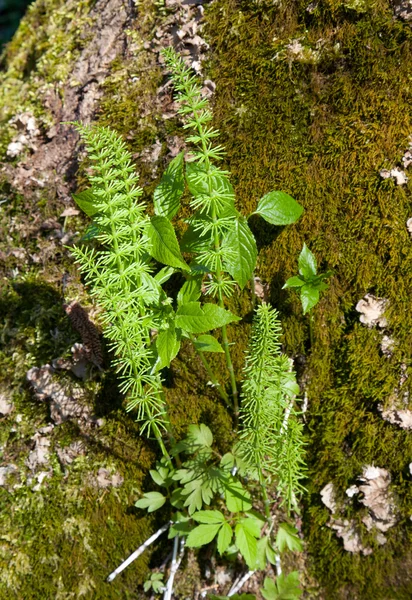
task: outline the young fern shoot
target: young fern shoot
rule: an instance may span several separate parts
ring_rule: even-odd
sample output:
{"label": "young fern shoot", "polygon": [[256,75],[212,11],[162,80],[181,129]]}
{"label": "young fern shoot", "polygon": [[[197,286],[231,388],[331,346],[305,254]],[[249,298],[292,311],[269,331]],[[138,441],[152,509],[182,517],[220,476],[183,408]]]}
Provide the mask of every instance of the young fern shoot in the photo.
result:
{"label": "young fern shoot", "polygon": [[265,506],[266,517],[270,521],[269,503],[267,495],[265,474],[275,478],[278,493],[289,509],[297,507],[297,496],[303,489],[300,482],[305,473],[302,425],[297,418],[298,412],[295,407],[295,396],[300,392],[289,358],[280,352],[280,343],[281,327],[277,312],[267,304],[262,304],[256,310],[250,342],[246,358],[240,415],[241,430],[239,434],[239,451],[243,458],[258,475]]}

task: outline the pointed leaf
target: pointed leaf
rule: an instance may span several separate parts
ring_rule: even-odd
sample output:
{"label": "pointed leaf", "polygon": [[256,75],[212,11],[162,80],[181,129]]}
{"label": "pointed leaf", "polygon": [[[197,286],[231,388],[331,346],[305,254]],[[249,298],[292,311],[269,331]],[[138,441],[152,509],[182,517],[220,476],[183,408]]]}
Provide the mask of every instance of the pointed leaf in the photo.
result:
{"label": "pointed leaf", "polygon": [[235,536],[236,544],[240,552],[244,558],[246,563],[250,569],[254,569],[256,564],[257,554],[257,540],[244,525],[242,522],[241,522],[236,525],[235,530]]}
{"label": "pointed leaf", "polygon": [[90,188],[89,189],[73,195],[72,196],[74,200],[81,210],[90,217],[94,216],[98,212],[98,208],[96,206],[98,202]]}
{"label": "pointed leaf", "polygon": [[179,305],[181,305],[189,302],[193,302],[198,300],[201,294],[201,290],[203,275],[199,276],[193,277],[192,276],[187,279],[178,293],[177,300]]}
{"label": "pointed leaf", "polygon": [[302,287],[305,283],[305,281],[298,276],[295,276],[288,278],[284,285],[282,289],[289,288],[295,288]]}
{"label": "pointed leaf", "polygon": [[218,340],[211,335],[205,334],[200,336],[195,340],[194,344],[197,350],[203,352],[224,353],[224,350]]}
{"label": "pointed leaf", "polygon": [[212,541],[218,532],[221,526],[220,524],[201,524],[193,529],[189,534],[187,538],[186,545],[189,547],[200,547],[206,545]]}
{"label": "pointed leaf", "polygon": [[174,267],[182,268],[187,271],[190,270],[189,266],[185,263],[180,251],[175,232],[171,223],[166,217],[160,216],[153,216],[147,231],[149,239],[151,243],[150,252],[151,256],[161,263]]}
{"label": "pointed leaf", "polygon": [[180,199],[184,190],[183,157],[185,153],[181,152],[171,161],[163,175],[160,183],[154,192],[154,207],[156,215],[164,216],[171,220],[178,212],[180,205]]}
{"label": "pointed leaf", "polygon": [[222,526],[219,532],[218,537],[218,542],[217,546],[219,554],[223,554],[227,549],[230,545],[233,533],[231,527],[226,521]]}
{"label": "pointed leaf", "polygon": [[228,311],[214,304],[205,304],[201,307],[200,302],[189,302],[179,307],[176,314],[176,326],[191,333],[202,333],[228,324],[232,322],[240,320],[240,318]]}
{"label": "pointed leaf", "polygon": [[[200,231],[194,228],[194,225],[189,225],[188,229],[184,233],[180,244],[182,252],[200,252],[210,247],[212,242],[211,231],[207,231],[203,236]],[[195,214],[192,220],[197,221],[197,214]]]}
{"label": "pointed leaf", "polygon": [[163,267],[153,278],[161,285],[170,279],[170,278],[173,274],[177,272],[175,268],[167,266],[168,267]]}
{"label": "pointed leaf", "polygon": [[299,273],[307,280],[309,280],[315,277],[317,272],[317,267],[316,258],[312,252],[308,248],[304,242],[304,244],[298,260]]}
{"label": "pointed leaf", "polygon": [[311,310],[319,301],[319,290],[315,287],[308,283],[303,286],[300,290],[300,296],[303,310],[303,314],[305,314]]}
{"label": "pointed leaf", "polygon": [[176,333],[174,326],[170,326],[167,330],[160,331],[156,339],[156,348],[159,356],[158,361],[156,364],[156,368],[160,370],[165,367],[169,367],[172,360],[175,358],[179,351],[180,347],[180,337]]}
{"label": "pointed leaf", "polygon": [[283,573],[277,577],[275,582],[267,576],[264,581],[264,587],[261,591],[262,596],[267,600],[298,600],[302,593],[301,589],[299,587],[299,573],[295,571],[285,576]]}
{"label": "pointed leaf", "polygon": [[257,255],[257,248],[255,238],[243,216],[233,220],[233,227],[227,232],[223,238],[223,247],[231,251],[228,258],[225,258],[225,266],[227,270],[233,278],[239,285],[243,289],[246,284],[251,278],[256,265]]}
{"label": "pointed leaf", "polygon": [[225,495],[226,503],[227,507],[230,512],[242,512],[251,509],[252,505],[249,492],[243,488],[242,484],[239,481],[232,478],[230,482],[225,485]]}
{"label": "pointed leaf", "polygon": [[303,212],[303,207],[290,196],[284,192],[278,191],[272,191],[265,195],[259,202],[255,213],[259,214],[268,222],[274,225],[286,225],[294,223],[300,217]]}

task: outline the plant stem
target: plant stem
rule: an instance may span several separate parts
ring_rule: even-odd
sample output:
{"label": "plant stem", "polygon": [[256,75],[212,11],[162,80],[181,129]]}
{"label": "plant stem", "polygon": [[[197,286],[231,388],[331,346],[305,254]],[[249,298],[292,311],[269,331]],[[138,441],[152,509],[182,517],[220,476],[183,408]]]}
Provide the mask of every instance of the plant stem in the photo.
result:
{"label": "plant stem", "polygon": [[309,315],[309,324],[310,342],[310,346],[312,350],[314,343],[314,333],[313,328],[314,320],[314,316],[312,312],[310,312]]}
{"label": "plant stem", "polygon": [[255,280],[255,273],[253,270],[252,276],[250,280],[251,285],[252,303],[252,310],[254,310],[256,305],[257,297],[256,293]]}
{"label": "plant stem", "polygon": [[200,358],[205,369],[213,385],[217,390],[223,401],[224,401],[228,408],[232,408],[227,394],[223,387],[219,382],[213,372],[203,352],[196,347],[195,343],[195,339],[193,335],[189,334],[190,338],[197,353]]}
{"label": "plant stem", "polygon": [[[229,343],[227,335],[227,330],[226,326],[222,326],[222,337],[224,352],[225,350],[226,361],[230,377],[232,390],[233,404],[235,426],[237,430],[237,428],[239,413],[238,397],[238,393],[235,375],[229,347]],[[223,300],[222,305],[223,307]]]}

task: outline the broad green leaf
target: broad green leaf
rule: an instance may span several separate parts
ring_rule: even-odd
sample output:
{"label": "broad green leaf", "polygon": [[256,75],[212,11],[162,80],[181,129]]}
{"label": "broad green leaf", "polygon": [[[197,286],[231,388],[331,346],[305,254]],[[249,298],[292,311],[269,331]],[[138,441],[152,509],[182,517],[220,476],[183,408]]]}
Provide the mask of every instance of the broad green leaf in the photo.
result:
{"label": "broad green leaf", "polygon": [[243,512],[251,509],[252,505],[249,492],[243,488],[242,484],[238,481],[233,478],[225,485],[225,497],[227,509],[231,512]]}
{"label": "broad green leaf", "polygon": [[160,331],[156,339],[156,347],[159,358],[156,366],[159,370],[165,367],[169,367],[171,362],[176,356],[180,348],[180,336],[176,334],[175,328],[171,325],[168,329]]}
{"label": "broad green leaf", "polygon": [[198,337],[195,341],[194,345],[198,351],[205,352],[224,353],[224,350],[218,340],[211,335],[207,334],[203,334]]}
{"label": "broad green leaf", "polygon": [[252,535],[257,538],[261,537],[260,536],[261,529],[264,524],[264,519],[263,521],[254,517],[254,516],[249,515],[240,521],[245,529]]}
{"label": "broad green leaf", "polygon": [[218,541],[217,545],[218,551],[221,555],[226,551],[229,546],[231,542],[232,536],[233,534],[232,529],[229,524],[225,522],[219,531],[218,537]]}
{"label": "broad green leaf", "polygon": [[200,302],[189,302],[179,307],[176,314],[176,326],[191,333],[203,333],[207,331],[221,327],[235,321],[240,321],[239,317],[215,304],[205,304],[201,307]]}
{"label": "broad green leaf", "polygon": [[189,302],[194,302],[198,300],[201,294],[202,279],[203,277],[202,275],[200,276],[192,277],[192,276],[187,279],[178,293],[177,298],[178,305],[182,305]]}
{"label": "broad green leaf", "polygon": [[158,470],[150,470],[149,472],[153,480],[157,485],[162,486],[163,486],[165,482],[165,478],[162,475]]}
{"label": "broad green leaf", "polygon": [[171,505],[178,509],[182,509],[184,506],[184,499],[185,499],[180,488],[176,488],[178,489],[173,490],[170,500]]}
{"label": "broad green leaf", "polygon": [[213,435],[211,431],[207,426],[203,424],[197,425],[193,424],[188,427],[188,433],[187,435],[189,444],[202,447],[211,447],[213,442]]}
{"label": "broad green leaf", "polygon": [[176,269],[172,267],[166,266],[168,267],[163,267],[154,277],[155,280],[161,285],[170,279],[171,276],[175,273],[176,273]]}
{"label": "broad green leaf", "polygon": [[147,231],[150,242],[150,255],[158,261],[164,264],[174,267],[181,268],[187,271],[190,270],[189,266],[185,263],[180,251],[175,232],[171,223],[165,216],[153,216],[148,227]]}
{"label": "broad green leaf", "polygon": [[299,273],[304,279],[309,280],[315,277],[317,272],[317,266],[316,259],[314,255],[307,247],[305,243],[304,244],[298,260]]}
{"label": "broad green leaf", "polygon": [[268,222],[274,225],[286,225],[294,223],[301,215],[303,211],[303,207],[290,196],[284,192],[278,191],[272,191],[267,194],[259,201],[258,206],[254,214],[259,214]]}
{"label": "broad green leaf", "polygon": [[311,310],[319,301],[319,290],[315,287],[308,283],[303,286],[300,290],[300,296],[303,310],[303,314],[305,314]]}
{"label": "broad green leaf", "polygon": [[74,200],[81,210],[90,217],[94,216],[98,212],[98,208],[96,206],[98,202],[93,193],[90,189],[88,189],[76,194],[72,195]]}
{"label": "broad green leaf", "polygon": [[[180,245],[183,252],[199,252],[203,251],[209,247],[212,241],[211,235],[211,231],[207,231],[203,236],[200,231],[195,229],[194,224],[188,226],[188,228],[183,235]],[[196,213],[193,218],[193,221],[196,221]]]}
{"label": "broad green leaf", "polygon": [[184,190],[183,157],[185,153],[181,152],[171,161],[163,175],[160,183],[155,190],[153,199],[155,214],[167,217],[170,221],[177,213],[180,206],[180,199]]}
{"label": "broad green leaf", "polygon": [[302,593],[301,589],[299,587],[299,573],[295,571],[285,576],[283,573],[276,578],[276,582],[266,576],[264,582],[264,587],[261,591],[262,596],[267,600],[298,600]]}
{"label": "broad green leaf", "polygon": [[145,305],[152,304],[157,304],[159,300],[162,293],[162,289],[159,283],[149,274],[145,272],[141,272],[141,281],[144,292],[143,295]]}
{"label": "broad green leaf", "polygon": [[257,248],[255,238],[249,227],[245,218],[243,216],[233,220],[233,225],[226,233],[223,238],[223,247],[228,249],[231,252],[224,262],[227,270],[240,287],[242,289],[251,278],[256,265],[257,255]]}
{"label": "broad green leaf", "polygon": [[233,188],[226,174],[216,167],[211,164],[210,171],[211,173],[210,180],[204,166],[194,162],[186,164],[186,178],[190,192],[194,197],[209,196],[212,192],[214,196],[218,195],[221,199],[222,208],[218,212],[218,217],[229,216],[235,216],[238,214],[234,204],[234,193]]}
{"label": "broad green leaf", "polygon": [[257,554],[257,540],[243,524],[245,523],[241,522],[236,525],[235,530],[235,536],[236,544],[240,552],[244,558],[246,563],[250,569],[254,569],[256,564]]}
{"label": "broad green leaf", "polygon": [[144,494],[143,498],[142,498],[135,503],[135,506],[139,508],[147,508],[149,513],[154,511],[158,509],[166,503],[166,499],[161,493],[157,492],[149,492]]}
{"label": "broad green leaf", "polygon": [[282,289],[289,288],[297,288],[302,287],[305,283],[305,281],[298,276],[295,276],[288,278],[284,285]]}
{"label": "broad green leaf", "polygon": [[193,514],[192,518],[197,522],[205,524],[216,524],[221,523],[219,524],[225,523],[225,518],[223,514],[219,511],[215,510],[202,510],[204,511],[199,511]]}
{"label": "broad green leaf", "polygon": [[297,534],[297,531],[295,527],[287,523],[280,523],[276,538],[276,545],[280,552],[282,552],[287,548],[292,551],[298,552],[302,551],[302,544]]}
{"label": "broad green leaf", "polygon": [[187,538],[186,545],[189,547],[200,547],[206,545],[212,541],[218,532],[221,526],[220,524],[201,524],[193,529],[189,534]]}

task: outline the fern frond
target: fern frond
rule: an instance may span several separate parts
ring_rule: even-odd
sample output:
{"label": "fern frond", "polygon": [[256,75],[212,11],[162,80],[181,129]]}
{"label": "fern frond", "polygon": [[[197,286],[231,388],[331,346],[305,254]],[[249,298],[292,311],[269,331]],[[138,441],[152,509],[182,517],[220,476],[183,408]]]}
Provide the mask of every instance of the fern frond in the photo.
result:
{"label": "fern frond", "polygon": [[245,378],[242,389],[242,402],[240,412],[241,426],[239,452],[252,469],[272,476],[276,481],[279,493],[289,508],[296,504],[297,494],[303,489],[300,482],[304,475],[304,447],[302,427],[297,418],[298,413],[295,407],[294,396],[299,390],[288,358],[280,352],[281,327],[277,312],[267,304],[262,304],[256,310],[244,373]]}

